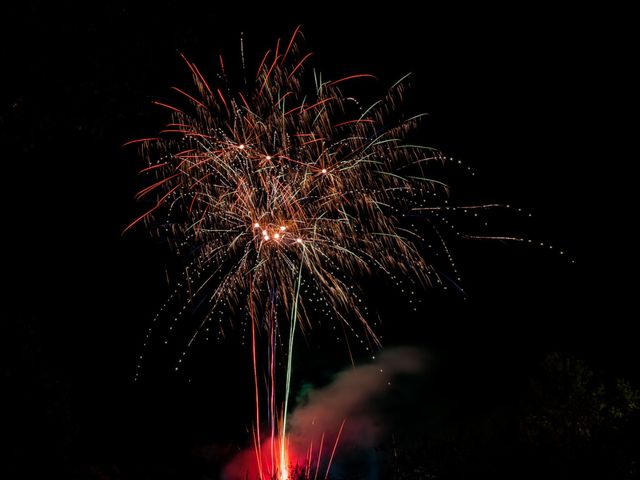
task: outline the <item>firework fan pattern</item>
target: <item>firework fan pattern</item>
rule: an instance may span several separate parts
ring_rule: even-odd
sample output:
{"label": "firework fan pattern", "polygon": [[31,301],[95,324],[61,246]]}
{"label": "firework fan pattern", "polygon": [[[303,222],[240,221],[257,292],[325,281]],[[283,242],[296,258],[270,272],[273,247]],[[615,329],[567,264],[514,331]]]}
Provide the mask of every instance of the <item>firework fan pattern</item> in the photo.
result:
{"label": "firework fan pattern", "polygon": [[[395,115],[405,87],[401,80],[391,87],[384,98],[365,109],[341,92],[341,85],[372,75],[355,75],[334,81],[323,81],[321,75],[304,76],[304,66],[310,55],[300,55],[295,43],[296,32],[287,46],[278,46],[263,57],[252,93],[235,92],[208,83],[195,65],[185,60],[192,73],[197,94],[174,88],[185,100],[182,107],[155,102],[171,111],[171,121],[158,137],[137,140],[149,165],[141,171],[152,177],[151,183],[137,194],[136,199],[153,198],[152,207],[126,229],[142,221],[168,238],[179,253],[192,259],[189,279],[209,301],[209,317],[217,305],[250,305],[264,313],[276,302],[285,312],[293,312],[303,328],[312,324],[300,287],[301,279],[313,285],[329,303],[334,315],[354,331],[353,318],[374,342],[375,335],[358,307],[353,278],[376,271],[407,276],[428,284],[439,280],[437,273],[421,254],[422,235],[407,220],[435,199],[446,196],[446,185],[427,176],[427,165],[444,160],[438,150],[404,143],[405,136],[417,125],[420,115],[388,125],[387,118]],[[310,90],[305,80],[314,81]]]}
{"label": "firework fan pattern", "polygon": [[[179,255],[188,259],[182,286],[193,304],[204,305],[202,319],[193,327],[188,346],[206,329],[216,311],[227,308],[230,323],[235,310],[244,309],[250,321],[256,391],[256,420],[254,436],[258,461],[262,466],[260,445],[265,437],[280,445],[259,477],[287,477],[286,425],[295,329],[309,330],[314,324],[312,301],[319,299],[344,331],[357,336],[371,348],[380,344],[362,309],[356,280],[373,273],[412,279],[415,284],[429,285],[442,282],[424,251],[426,227],[412,224],[429,210],[442,210],[448,194],[446,184],[429,177],[429,167],[446,159],[435,149],[410,144],[406,139],[422,115],[404,118],[401,107],[406,77],[392,85],[381,99],[366,107],[343,92],[356,82],[371,81],[371,75],[358,74],[330,81],[306,67],[311,54],[302,54],[297,45],[300,32],[297,28],[290,40],[265,53],[254,80],[237,92],[230,88],[221,56],[218,84],[209,83],[194,64],[184,58],[195,84],[189,91],[175,88],[177,100],[171,103],[153,102],[170,111],[170,121],[157,137],[134,140],[148,164],[142,171],[150,180],[136,197],[149,203],[149,208],[126,228],[142,223],[168,240]],[[269,355],[265,366],[270,380],[267,388],[269,432],[266,437],[260,433],[259,378],[255,338],[262,333],[268,341]],[[276,406],[275,353],[281,331],[287,331],[287,363],[283,407]],[[278,326],[284,319],[286,328]]]}

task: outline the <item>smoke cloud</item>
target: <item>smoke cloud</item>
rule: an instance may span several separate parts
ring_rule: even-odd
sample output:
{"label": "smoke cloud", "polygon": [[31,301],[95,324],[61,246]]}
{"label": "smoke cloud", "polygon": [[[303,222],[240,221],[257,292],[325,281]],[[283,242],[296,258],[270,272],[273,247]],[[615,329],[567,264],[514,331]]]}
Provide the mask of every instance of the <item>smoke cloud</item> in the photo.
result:
{"label": "smoke cloud", "polygon": [[[371,363],[347,369],[337,374],[332,382],[324,387],[309,391],[305,398],[290,415],[288,422],[289,459],[293,465],[305,466],[311,464],[312,470],[319,469],[319,478],[323,478],[335,448],[332,470],[341,463],[349,462],[351,458],[365,455],[380,443],[389,426],[376,407],[379,400],[383,400],[396,376],[420,374],[426,366],[426,356],[423,351],[408,347],[385,350]],[[257,472],[256,457],[254,449],[249,449],[236,457],[226,468],[223,478],[227,480],[242,480],[255,477],[252,472]],[[263,446],[263,452],[271,451],[271,445],[268,440]]]}

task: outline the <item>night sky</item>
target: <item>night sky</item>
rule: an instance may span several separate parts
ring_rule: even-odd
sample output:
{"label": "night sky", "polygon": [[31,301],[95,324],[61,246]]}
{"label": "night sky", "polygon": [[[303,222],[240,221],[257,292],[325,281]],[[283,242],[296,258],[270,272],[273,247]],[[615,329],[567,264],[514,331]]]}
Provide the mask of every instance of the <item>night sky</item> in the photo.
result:
{"label": "night sky", "polygon": [[[440,149],[474,168],[475,177],[460,175],[453,187],[454,197],[465,201],[507,203],[534,215],[491,215],[489,232],[520,236],[553,245],[552,249],[497,242],[454,241],[453,249],[467,298],[454,292],[425,291],[422,311],[414,316],[402,313],[402,297],[391,292],[385,301],[372,301],[383,321],[384,342],[389,345],[419,345],[434,357],[428,381],[432,402],[443,404],[448,415],[480,416],[487,410],[502,412],[512,408],[529,372],[547,352],[558,351],[585,359],[596,371],[640,382],[639,357],[634,329],[633,286],[629,231],[622,219],[631,220],[622,185],[630,157],[616,154],[609,136],[616,129],[619,95],[616,68],[618,46],[602,27],[610,20],[593,12],[565,11],[540,6],[507,11],[491,7],[416,10],[409,2],[342,10],[339,3],[312,3],[294,9],[274,2],[256,7],[243,3],[157,1],[151,8],[120,2],[59,2],[55,6],[26,1],[4,12],[1,39],[0,145],[2,154],[3,290],[1,330],[3,398],[10,400],[3,412],[11,478],[29,478],[39,472],[75,472],[69,478],[90,478],[87,465],[107,465],[144,473],[121,478],[199,478],[198,464],[190,456],[199,445],[243,440],[250,413],[243,391],[251,376],[244,369],[248,354],[236,344],[211,343],[187,377],[174,375],[159,355],[146,382],[133,386],[132,379],[143,332],[168,292],[164,267],[174,262],[166,247],[141,229],[120,233],[143,208],[132,199],[142,185],[135,149],[121,148],[127,140],[153,134],[167,117],[151,100],[171,98],[169,87],[189,85],[190,77],[178,54],[183,52],[206,72],[213,72],[214,59],[221,50],[227,58],[238,58],[240,32],[244,32],[248,63],[255,65],[265,50],[302,24],[306,48],[315,52],[312,65],[334,78],[363,71],[378,76],[379,85],[362,90],[365,97],[412,71],[411,110],[430,113],[420,132],[420,142]],[[315,339],[300,356],[317,360],[299,366],[300,377],[322,376],[347,365],[345,353]]]}

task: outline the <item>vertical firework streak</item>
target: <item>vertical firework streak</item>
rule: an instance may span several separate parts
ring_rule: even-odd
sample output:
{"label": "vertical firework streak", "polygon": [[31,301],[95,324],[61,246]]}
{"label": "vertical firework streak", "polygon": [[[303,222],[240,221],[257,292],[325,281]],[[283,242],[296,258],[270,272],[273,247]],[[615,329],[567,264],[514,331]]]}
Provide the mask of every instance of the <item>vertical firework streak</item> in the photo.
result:
{"label": "vertical firework streak", "polygon": [[[426,234],[439,241],[442,237],[434,225],[431,233],[411,222],[446,208],[447,185],[426,175],[429,165],[446,160],[437,150],[404,142],[407,135],[416,126],[422,115],[404,118],[400,106],[406,77],[395,83],[382,98],[366,108],[341,91],[351,80],[372,78],[364,73],[326,82],[320,74],[306,75],[304,67],[311,54],[302,54],[295,43],[300,32],[297,28],[284,50],[279,42],[263,56],[253,86],[241,91],[232,91],[220,56],[221,86],[210,85],[197,67],[183,57],[191,73],[196,93],[173,87],[179,95],[180,104],[153,103],[170,111],[171,120],[157,137],[134,140],[149,164],[141,171],[152,179],[135,197],[151,202],[149,208],[126,228],[142,223],[167,239],[180,256],[190,259],[179,284],[203,319],[194,327],[188,347],[210,326],[217,311],[227,311],[231,320],[238,307],[246,306],[250,321],[256,404],[254,441],[260,478],[288,478],[287,427],[294,340],[297,328],[304,332],[313,326],[312,311],[320,303],[322,312],[340,324],[341,328],[369,346],[380,345],[361,308],[356,278],[376,272],[412,278],[415,285],[442,283],[431,262],[424,258],[419,247],[427,242]],[[269,340],[267,395],[271,465],[264,466],[260,420],[260,375],[257,339],[263,333]],[[277,319],[289,317],[283,407],[279,414],[276,408],[276,357],[281,329]],[[306,87],[312,77],[314,88]]]}
{"label": "vertical firework streak", "polygon": [[[298,319],[298,304],[302,275],[302,268],[303,262],[301,262],[299,268],[298,277],[295,288],[296,290],[290,321],[290,327],[287,357],[287,363],[285,388],[282,427],[282,431],[280,443],[280,477],[286,479],[288,476],[287,468],[288,460],[287,462],[286,433],[287,431],[286,424],[290,394],[290,390],[292,369],[293,349],[296,326]],[[303,250],[303,259],[304,257],[304,248]]]}

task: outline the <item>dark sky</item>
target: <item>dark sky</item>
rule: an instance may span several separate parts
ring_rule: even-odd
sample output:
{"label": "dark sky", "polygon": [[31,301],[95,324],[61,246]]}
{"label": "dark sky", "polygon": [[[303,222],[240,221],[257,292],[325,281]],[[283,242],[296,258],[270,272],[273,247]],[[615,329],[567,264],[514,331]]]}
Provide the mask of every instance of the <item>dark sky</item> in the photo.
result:
{"label": "dark sky", "polygon": [[[243,3],[157,1],[149,8],[120,2],[61,2],[51,5],[25,1],[5,12],[0,49],[2,63],[0,117],[3,186],[2,199],[4,275],[10,286],[2,303],[7,377],[22,435],[58,444],[63,429],[81,458],[130,456],[136,442],[156,437],[189,442],[219,420],[214,408],[221,395],[219,388],[204,384],[209,367],[214,378],[223,366],[197,366],[201,384],[187,386],[167,373],[166,384],[135,388],[130,383],[143,330],[166,294],[164,266],[168,261],[166,249],[139,230],[121,237],[121,231],[141,209],[131,198],[139,186],[135,151],[120,148],[126,140],[151,133],[164,119],[149,101],[167,96],[171,85],[186,85],[190,79],[178,55],[182,51],[209,73],[220,49],[230,58],[239,54],[239,32],[244,32],[249,63],[302,23],[308,49],[315,51],[314,66],[335,77],[349,73],[371,72],[387,84],[413,71],[413,109],[431,113],[422,133],[424,142],[468,163],[478,174],[457,186],[461,197],[512,204],[534,214],[530,221],[509,215],[496,220],[497,231],[544,241],[568,252],[575,264],[548,250],[496,243],[455,243],[456,253],[469,299],[426,292],[424,311],[418,319],[394,319],[394,308],[381,307],[391,343],[422,343],[445,359],[443,369],[470,386],[481,371],[496,385],[518,379],[514,371],[527,365],[548,349],[572,352],[592,358],[601,368],[637,377],[638,354],[632,332],[631,281],[622,274],[629,262],[630,238],[620,219],[629,218],[621,182],[628,158],[618,156],[610,142],[616,125],[618,44],[609,36],[610,19],[597,13],[536,6],[514,10],[484,7],[417,10],[410,2],[342,10],[339,3],[318,2],[293,9],[274,2],[256,7]],[[199,417],[205,427],[187,426]]]}

